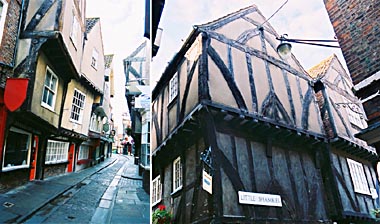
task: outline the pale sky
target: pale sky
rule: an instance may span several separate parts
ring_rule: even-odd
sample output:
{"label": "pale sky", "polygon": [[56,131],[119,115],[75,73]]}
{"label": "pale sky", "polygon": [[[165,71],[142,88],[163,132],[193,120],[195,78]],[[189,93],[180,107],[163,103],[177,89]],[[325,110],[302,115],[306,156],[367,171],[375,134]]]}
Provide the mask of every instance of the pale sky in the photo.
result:
{"label": "pale sky", "polygon": [[[265,17],[269,18],[286,0],[274,0],[270,1],[264,0],[190,0],[167,0],[164,8],[159,27],[163,28],[163,32],[162,41],[157,56],[153,58],[152,69],[152,80],[158,80],[168,63],[179,50],[183,43],[191,32],[193,25],[198,25],[210,22],[245,7],[255,4]],[[273,17],[268,21],[279,34],[288,34],[288,38],[301,39],[334,39],[335,35],[322,0],[289,0],[285,6]],[[299,44],[292,44],[292,51],[302,65],[306,70],[319,63],[319,62],[335,53],[345,67],[345,64],[340,49],[321,47]]]}
{"label": "pale sky", "polygon": [[122,60],[131,54],[145,39],[143,35],[144,33],[145,7],[145,1],[141,0],[87,0],[86,18],[96,17],[100,17],[101,27],[102,31],[103,43],[105,54],[115,54],[113,62],[114,66],[115,82],[115,95],[111,102],[113,108],[114,120],[116,124],[119,127],[118,132],[122,131],[121,114],[128,111],[125,95],[125,77],[123,69],[123,64]]}

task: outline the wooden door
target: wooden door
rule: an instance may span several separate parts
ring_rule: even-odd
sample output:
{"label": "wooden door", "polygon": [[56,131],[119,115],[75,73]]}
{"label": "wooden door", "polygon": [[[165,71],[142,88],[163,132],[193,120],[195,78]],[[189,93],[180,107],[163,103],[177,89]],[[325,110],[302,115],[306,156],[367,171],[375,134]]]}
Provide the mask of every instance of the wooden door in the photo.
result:
{"label": "wooden door", "polygon": [[31,156],[31,161],[30,172],[29,179],[30,181],[35,180],[36,176],[37,161],[38,147],[39,140],[38,136],[34,136],[33,138],[33,142]]}
{"label": "wooden door", "polygon": [[74,152],[75,144],[70,144],[68,156],[68,171],[66,172],[73,172],[74,156]]}

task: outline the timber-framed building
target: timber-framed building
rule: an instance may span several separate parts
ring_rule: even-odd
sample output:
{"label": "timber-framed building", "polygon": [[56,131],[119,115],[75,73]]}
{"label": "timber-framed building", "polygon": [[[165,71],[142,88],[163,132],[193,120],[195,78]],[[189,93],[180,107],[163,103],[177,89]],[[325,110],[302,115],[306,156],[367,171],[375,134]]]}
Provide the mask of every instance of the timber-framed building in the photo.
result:
{"label": "timber-framed building", "polygon": [[[378,182],[374,165],[379,158],[375,151],[353,137],[354,130],[335,106],[339,99],[329,95],[326,79],[312,78],[302,67],[293,55],[287,59],[281,58],[276,51],[278,34],[266,20],[257,7],[253,5],[204,25],[196,26],[180,50],[169,64],[152,93],[152,193],[153,209],[163,203],[173,214],[177,223],[293,223],[372,222],[371,210],[377,207],[375,199]],[[358,100],[353,97],[347,92],[345,96],[348,100]],[[334,94],[344,93],[336,88]]]}
{"label": "timber-framed building", "polygon": [[25,100],[20,107],[9,113],[4,132],[5,141],[0,160],[2,165],[0,169],[0,186],[8,189],[32,180],[38,180],[68,172],[79,170],[100,162],[104,160],[111,142],[109,135],[112,131],[103,129],[107,126],[110,116],[109,97],[110,91],[104,92],[105,87],[109,85],[105,79],[106,69],[100,23],[99,18],[85,19],[86,0],[54,0],[34,1],[24,0],[21,9],[21,19],[20,30],[15,60],[13,78],[19,79],[24,78],[28,80]]}

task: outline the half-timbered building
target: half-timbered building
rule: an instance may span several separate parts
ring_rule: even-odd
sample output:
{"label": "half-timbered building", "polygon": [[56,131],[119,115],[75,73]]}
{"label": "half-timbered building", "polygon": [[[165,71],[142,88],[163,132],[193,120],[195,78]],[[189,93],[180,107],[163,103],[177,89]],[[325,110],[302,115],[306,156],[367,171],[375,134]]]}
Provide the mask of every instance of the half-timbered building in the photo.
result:
{"label": "half-timbered building", "polygon": [[[25,1],[23,5],[22,16],[14,73],[14,78],[25,78],[29,80],[27,88],[26,99],[20,108],[9,114],[6,126],[1,182],[9,183],[39,179],[83,168],[79,157],[83,156],[87,159],[101,161],[100,150],[97,157],[91,155],[90,149],[83,149],[79,146],[88,139],[93,122],[98,134],[97,140],[99,144],[103,126],[102,118],[106,116],[104,110],[98,107],[103,96],[105,69],[103,46],[99,19],[93,19],[90,23],[86,21],[85,14],[86,0],[55,0],[49,1]],[[96,114],[95,119],[90,119],[92,113]]]}
{"label": "half-timbered building", "polygon": [[[85,2],[71,1],[25,1],[22,15],[23,17],[20,28],[20,37],[18,43],[14,75],[17,78],[25,78],[29,79],[26,99],[21,107],[9,116],[7,123],[4,152],[3,170],[16,179],[31,180],[43,178],[44,172],[51,173],[51,166],[58,165],[56,171],[65,169],[68,162],[68,152],[70,141],[54,139],[59,136],[59,128],[61,124],[66,93],[70,80],[79,78],[80,61],[82,54],[83,36],[82,30],[84,19],[81,13]],[[51,157],[45,156],[50,145],[53,149]],[[61,162],[66,163],[61,167]],[[54,163],[59,161],[59,165]]]}
{"label": "half-timbered building", "polygon": [[320,105],[315,91],[323,85],[320,80],[316,81],[305,71],[293,55],[286,59],[280,57],[276,51],[278,34],[266,20],[257,7],[253,5],[209,23],[195,27],[183,46],[170,62],[152,93],[152,196],[153,208],[162,203],[173,212],[175,221],[179,223],[197,223],[201,222],[232,223],[240,222],[253,223],[327,223],[354,217],[366,218],[371,221],[370,212],[375,206],[372,196],[357,194],[353,189],[347,166],[352,161],[362,164],[369,189],[376,186],[375,172],[371,163],[377,158],[377,154],[338,132],[330,136],[326,128],[328,119],[330,127],[336,126],[341,127],[343,121],[335,121],[336,114]]}
{"label": "half-timbered building", "polygon": [[325,175],[332,175],[334,181],[332,184],[336,186],[332,191],[333,200],[338,212],[339,219],[346,220],[355,223],[359,220],[368,219],[362,222],[367,223],[371,219],[370,215],[373,210],[379,206],[377,201],[378,195],[378,178],[375,170],[378,159],[375,148],[368,146],[366,142],[354,137],[359,132],[367,127],[366,116],[361,101],[352,93],[353,85],[351,78],[347,73],[335,55],[333,55],[311,68],[308,72],[315,82],[314,86],[326,132],[326,136],[329,142],[327,148],[329,155],[324,161],[328,161],[332,166],[323,165],[324,169]]}
{"label": "half-timbered building", "polygon": [[[19,27],[21,20],[21,9],[22,1],[16,0],[0,0],[0,176],[2,176],[3,165],[4,158],[3,149],[5,141],[5,137],[7,120],[9,110],[5,104],[4,93],[6,85],[6,81],[9,77],[13,77],[13,72],[15,63],[16,51],[17,42],[19,37]],[[9,187],[15,183],[10,183],[0,182],[0,191]],[[3,177],[6,179],[7,177]]]}
{"label": "half-timbered building", "polygon": [[143,184],[144,188],[148,193],[150,185],[150,109],[150,88],[149,84],[150,76],[150,60],[151,50],[147,40],[146,40],[138,46],[128,57],[123,60],[125,77],[126,77],[126,90],[125,94],[131,119],[131,134],[134,140],[134,145],[135,163],[139,165],[139,174],[143,176]]}

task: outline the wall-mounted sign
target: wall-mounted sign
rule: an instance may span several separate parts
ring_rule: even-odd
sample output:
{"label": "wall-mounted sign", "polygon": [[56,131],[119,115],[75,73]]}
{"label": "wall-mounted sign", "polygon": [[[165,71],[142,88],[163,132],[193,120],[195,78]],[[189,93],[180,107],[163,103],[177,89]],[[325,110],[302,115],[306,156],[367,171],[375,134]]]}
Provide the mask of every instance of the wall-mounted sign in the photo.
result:
{"label": "wall-mounted sign", "polygon": [[377,199],[378,197],[378,196],[377,192],[375,188],[370,188],[370,192],[371,192],[372,199]]}
{"label": "wall-mounted sign", "polygon": [[211,194],[212,194],[212,176],[208,174],[204,169],[203,171],[202,186],[204,190]]}
{"label": "wall-mounted sign", "polygon": [[239,203],[242,204],[247,204],[258,205],[269,206],[282,207],[282,201],[280,195],[264,194],[260,193],[256,193],[248,192],[238,191]]}

